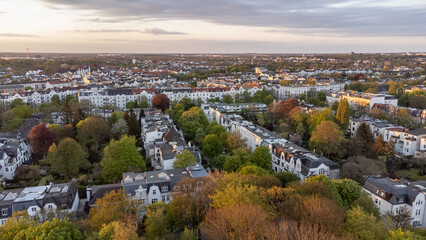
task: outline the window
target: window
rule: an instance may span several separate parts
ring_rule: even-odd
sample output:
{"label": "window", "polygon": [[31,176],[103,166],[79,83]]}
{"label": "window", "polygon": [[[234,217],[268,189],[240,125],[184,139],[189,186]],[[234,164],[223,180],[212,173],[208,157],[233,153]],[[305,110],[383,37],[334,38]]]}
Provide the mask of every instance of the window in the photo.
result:
{"label": "window", "polygon": [[48,209],[53,209],[53,206],[52,205],[48,205]]}
{"label": "window", "polygon": [[415,216],[417,216],[421,215],[421,211],[419,208],[417,211],[416,209]]}
{"label": "window", "polygon": [[167,191],[168,191],[168,186],[162,186],[161,190],[162,192]]}
{"label": "window", "polygon": [[162,196],[162,202],[166,202],[166,196]]}
{"label": "window", "polygon": [[153,204],[157,202],[158,201],[155,197],[154,200],[153,198],[151,203]]}
{"label": "window", "polygon": [[2,210],[1,213],[3,216],[7,215],[7,210]]}
{"label": "window", "polygon": [[153,189],[153,194],[156,194],[156,189]]}
{"label": "window", "polygon": [[7,168],[5,168],[6,172],[8,172],[10,170]]}
{"label": "window", "polygon": [[36,207],[32,207],[31,210],[32,211],[34,212],[37,211]]}

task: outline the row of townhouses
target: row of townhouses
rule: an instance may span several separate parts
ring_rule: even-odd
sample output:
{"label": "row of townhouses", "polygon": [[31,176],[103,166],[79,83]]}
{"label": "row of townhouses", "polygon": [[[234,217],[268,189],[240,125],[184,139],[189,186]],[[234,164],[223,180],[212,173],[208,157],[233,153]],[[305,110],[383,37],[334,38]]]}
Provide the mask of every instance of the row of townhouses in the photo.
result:
{"label": "row of townhouses", "polygon": [[79,197],[75,180],[70,181],[72,182],[60,184],[51,184],[43,186],[29,187],[21,189],[16,189],[1,191],[0,194],[0,225],[2,225],[6,222],[8,218],[13,216],[13,213],[24,210],[27,211],[30,216],[35,216],[40,214],[43,209],[46,212],[54,212],[59,211],[68,213],[77,211],[79,203]]}
{"label": "row of townhouses", "polygon": [[330,178],[339,178],[339,168],[338,164],[328,159],[313,152],[307,150],[283,138],[277,134],[259,126],[255,125],[250,122],[244,120],[241,116],[234,113],[226,113],[226,108],[220,105],[212,104],[204,104],[202,108],[210,122],[214,120],[226,128],[228,132],[236,133],[247,141],[247,146],[253,151],[260,146],[265,146],[269,148],[272,156],[272,170],[275,172],[280,172],[287,171],[296,174],[301,180],[305,180],[310,176],[314,176],[320,174],[326,175]]}
{"label": "row of townhouses", "polygon": [[368,118],[351,118],[350,121],[349,128],[351,136],[355,136],[357,130],[361,123],[366,123],[370,128],[370,130],[374,138],[377,138],[380,134],[383,136],[383,140],[387,142],[390,141],[394,143],[394,150],[400,155],[408,156],[412,156],[416,158],[426,158],[426,128],[422,128],[416,129],[411,130],[403,127],[390,124],[383,120],[372,119]]}
{"label": "row of townhouses", "polygon": [[[61,100],[65,99],[67,95],[78,96],[79,101],[86,101],[97,107],[102,107],[106,105],[115,106],[124,110],[127,102],[136,100],[140,101],[145,100],[150,103],[155,95],[161,93],[166,95],[172,101],[178,101],[185,97],[194,100],[201,100],[202,102],[206,102],[210,99],[218,98],[222,99],[224,95],[230,95],[235,98],[241,95],[245,92],[248,92],[251,96],[258,91],[262,89],[259,84],[246,84],[241,86],[217,88],[186,88],[182,87],[170,88],[124,88],[112,89],[104,87],[105,88],[98,88],[99,86],[95,85],[91,86],[65,87],[57,89],[29,92],[23,92],[11,94],[5,94],[1,95],[1,100],[6,103],[9,103],[16,99],[22,99],[24,103],[33,104],[38,104],[50,102],[52,97],[55,95],[59,96]],[[96,86],[96,89],[91,88]]]}
{"label": "row of townhouses", "polygon": [[[122,189],[126,195],[136,202],[139,209],[143,209],[143,207],[149,204],[160,202],[168,203],[173,199],[173,194],[182,190],[177,184],[180,180],[187,178],[202,178],[208,175],[205,169],[200,165],[196,165],[183,168],[154,171],[149,171],[141,173],[127,172],[122,174],[122,179],[121,183],[104,185],[90,186],[86,187],[87,195],[87,203],[88,207],[92,207],[96,205],[96,200],[103,197],[105,193]],[[202,187],[202,181],[196,181],[196,186],[181,186],[184,187],[198,189]]]}

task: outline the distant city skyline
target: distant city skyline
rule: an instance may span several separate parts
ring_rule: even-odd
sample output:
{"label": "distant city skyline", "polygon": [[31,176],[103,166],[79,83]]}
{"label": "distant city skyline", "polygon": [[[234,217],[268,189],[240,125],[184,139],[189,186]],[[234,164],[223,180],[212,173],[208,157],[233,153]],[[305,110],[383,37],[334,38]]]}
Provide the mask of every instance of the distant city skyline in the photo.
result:
{"label": "distant city skyline", "polygon": [[380,1],[368,0],[265,0],[261,1],[249,0],[165,0],[161,1],[139,0],[102,0],[0,0],[0,52],[25,52],[27,47],[32,52],[91,53],[328,53],[361,52],[426,52],[426,0],[384,0]]}

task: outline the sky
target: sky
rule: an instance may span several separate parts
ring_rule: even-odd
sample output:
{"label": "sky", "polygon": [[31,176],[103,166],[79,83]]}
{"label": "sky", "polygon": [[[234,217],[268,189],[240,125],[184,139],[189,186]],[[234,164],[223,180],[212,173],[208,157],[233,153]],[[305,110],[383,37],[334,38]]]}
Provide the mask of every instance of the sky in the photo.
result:
{"label": "sky", "polygon": [[33,52],[90,53],[326,53],[365,52],[426,52],[426,0],[191,0],[0,0],[0,52],[25,52],[27,47]]}

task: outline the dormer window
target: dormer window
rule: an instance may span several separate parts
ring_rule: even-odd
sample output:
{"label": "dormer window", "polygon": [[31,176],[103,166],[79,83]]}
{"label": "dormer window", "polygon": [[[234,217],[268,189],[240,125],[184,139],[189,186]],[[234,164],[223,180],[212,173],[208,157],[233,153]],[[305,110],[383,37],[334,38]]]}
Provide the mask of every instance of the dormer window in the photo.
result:
{"label": "dormer window", "polygon": [[168,186],[162,186],[161,189],[162,192],[168,191]]}

